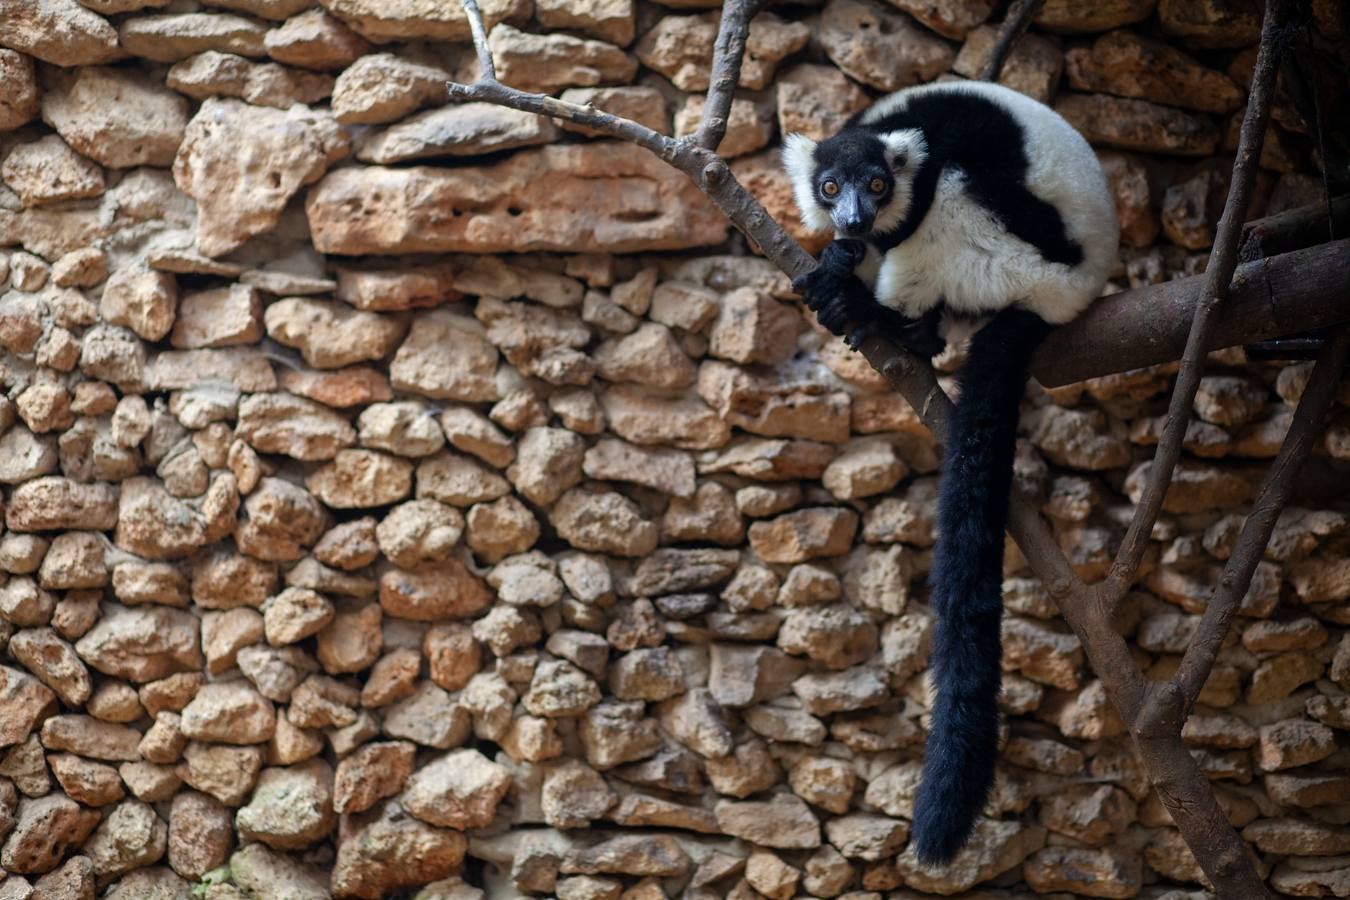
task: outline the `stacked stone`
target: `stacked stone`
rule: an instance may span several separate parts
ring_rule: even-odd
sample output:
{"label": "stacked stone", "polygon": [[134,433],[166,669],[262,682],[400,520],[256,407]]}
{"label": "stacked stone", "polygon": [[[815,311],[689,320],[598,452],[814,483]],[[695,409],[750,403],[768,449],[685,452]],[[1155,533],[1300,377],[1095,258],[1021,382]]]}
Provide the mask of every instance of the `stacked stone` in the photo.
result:
{"label": "stacked stone", "polygon": [[[978,896],[1203,897],[1204,877],[1149,785],[1080,646],[1013,548],[1007,559],[1004,698],[1008,732],[996,791],[970,849],[945,871],[924,870],[905,847],[927,716],[928,570],[938,449],[907,406],[793,302],[786,280],[762,259],[729,253],[726,223],[686,180],[642,151],[539,118],[483,105],[447,106],[444,82],[476,74],[460,4],[389,0],[0,0],[0,467],[5,523],[0,555],[0,899],[23,898],[452,898],[911,898],[987,887]],[[1350,895],[1350,765],[1336,734],[1350,728],[1350,543],[1343,471],[1350,454],[1350,385],[1312,466],[1320,485],[1284,514],[1185,737],[1278,891],[1299,896]],[[1200,270],[1221,204],[1259,24],[1259,5],[1232,0],[1051,1],[1014,51],[1002,80],[1057,107],[1098,146],[1116,192],[1126,242],[1117,282],[1141,285]],[[880,91],[977,72],[993,41],[992,0],[834,0],[776,7],[756,17],[724,150],[774,215],[797,228],[775,143],[788,130],[823,136]],[[1118,621],[1153,677],[1173,671],[1237,534],[1263,463],[1276,454],[1310,367],[1254,364],[1233,350],[1215,355],[1141,581]],[[501,79],[631,116],[670,134],[696,129],[717,25],[712,0],[484,0]],[[1032,394],[1016,471],[1085,578],[1103,575],[1141,485],[1174,372],[1168,365]],[[1268,133],[1256,215],[1316,199],[1307,129],[1282,97]],[[1316,28],[1340,34],[1336,3],[1313,3]]]}

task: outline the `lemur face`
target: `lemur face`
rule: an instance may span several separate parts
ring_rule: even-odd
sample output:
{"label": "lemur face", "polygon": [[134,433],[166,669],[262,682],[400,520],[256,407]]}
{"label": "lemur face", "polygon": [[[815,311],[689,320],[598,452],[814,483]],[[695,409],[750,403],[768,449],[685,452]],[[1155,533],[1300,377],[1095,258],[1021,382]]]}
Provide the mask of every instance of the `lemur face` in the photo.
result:
{"label": "lemur face", "polygon": [[798,134],[789,135],[782,153],[804,225],[815,230],[833,230],[838,237],[857,238],[897,228],[908,210],[914,172],[926,153],[921,133],[914,129],[878,134],[865,128],[849,128],[819,143]]}

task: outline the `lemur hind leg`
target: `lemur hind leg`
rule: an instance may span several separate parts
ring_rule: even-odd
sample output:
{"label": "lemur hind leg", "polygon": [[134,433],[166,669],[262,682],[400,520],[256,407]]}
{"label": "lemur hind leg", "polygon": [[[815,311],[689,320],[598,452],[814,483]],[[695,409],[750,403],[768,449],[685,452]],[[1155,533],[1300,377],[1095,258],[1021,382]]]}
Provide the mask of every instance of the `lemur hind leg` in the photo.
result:
{"label": "lemur hind leg", "polygon": [[943,351],[947,343],[940,333],[942,307],[938,306],[916,319],[907,317],[897,311],[875,303],[876,309],[870,319],[851,331],[845,339],[854,350],[858,350],[862,342],[872,335],[882,335],[898,343],[909,352],[924,359],[930,359]]}
{"label": "lemur hind leg", "polygon": [[940,326],[946,307],[940,303],[917,319],[911,319],[895,312],[899,329],[897,340],[910,352],[925,359],[929,359],[942,353],[947,342],[940,332]]}

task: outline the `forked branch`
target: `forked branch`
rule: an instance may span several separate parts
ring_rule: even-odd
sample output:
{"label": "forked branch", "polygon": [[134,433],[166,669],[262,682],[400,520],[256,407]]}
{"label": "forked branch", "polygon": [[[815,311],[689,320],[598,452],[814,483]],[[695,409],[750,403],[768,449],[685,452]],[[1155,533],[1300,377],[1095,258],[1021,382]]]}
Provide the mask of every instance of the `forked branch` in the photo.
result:
{"label": "forked branch", "polygon": [[[524,111],[566,119],[602,133],[643,146],[690,177],[749,240],[772,262],[791,278],[813,268],[815,261],[768,213],[734,176],[725,162],[707,146],[717,134],[718,111],[730,109],[753,14],[759,4],[742,0],[725,0],[715,50],[704,120],[696,136],[675,140],[629,119],[543,95],[517,90],[497,81],[489,62],[492,53],[475,0],[462,0],[469,18],[478,24],[471,29],[480,65],[480,79],[469,85],[450,83],[448,87],[452,100],[484,101]],[[908,354],[886,338],[874,335],[860,349],[871,365],[886,377],[890,385],[913,404],[927,427],[935,434],[942,435],[952,403],[938,385],[931,363]],[[1004,31],[1017,25],[1005,23]]]}
{"label": "forked branch", "polygon": [[1108,578],[1108,590],[1116,602],[1126,593],[1135,578],[1176,467],[1202,373],[1205,356],[1238,262],[1239,239],[1253,190],[1274,91],[1278,52],[1277,36],[1287,17],[1288,0],[1268,0],[1248,103],[1244,116],[1228,193],[1205,274],[1205,284],[1180,365],[1163,430],[1137,507]]}
{"label": "forked branch", "polygon": [[519,110],[563,119],[605,134],[640,145],[667,161],[671,161],[676,145],[675,141],[631,120],[600,111],[592,107],[575,104],[545,95],[526,92],[508,87],[496,80],[489,42],[482,30],[482,22],[473,0],[463,0],[467,9],[471,4],[470,21],[478,23],[473,33],[480,66],[479,80],[469,85],[448,83],[451,99],[463,101],[483,101]]}

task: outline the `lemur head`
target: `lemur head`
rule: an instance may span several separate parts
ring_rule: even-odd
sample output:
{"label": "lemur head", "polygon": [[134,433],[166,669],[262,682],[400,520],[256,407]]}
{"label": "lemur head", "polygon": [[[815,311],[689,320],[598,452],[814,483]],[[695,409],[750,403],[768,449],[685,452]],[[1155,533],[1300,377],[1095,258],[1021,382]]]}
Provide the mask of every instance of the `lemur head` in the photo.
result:
{"label": "lemur head", "polygon": [[833,136],[818,143],[801,134],[788,134],[782,155],[804,225],[815,230],[833,230],[838,237],[857,238],[897,228],[909,210],[914,175],[927,154],[926,142],[918,128],[879,133],[865,126],[848,126]]}

